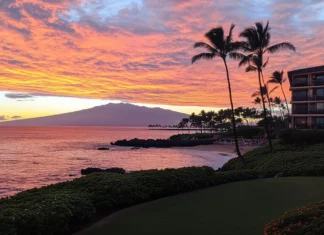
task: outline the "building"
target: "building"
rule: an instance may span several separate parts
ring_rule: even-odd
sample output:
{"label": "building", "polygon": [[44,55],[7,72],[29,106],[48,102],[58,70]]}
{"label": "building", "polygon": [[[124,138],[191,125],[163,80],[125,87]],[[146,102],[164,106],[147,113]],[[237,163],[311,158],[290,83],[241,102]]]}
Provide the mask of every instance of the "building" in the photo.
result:
{"label": "building", "polygon": [[291,101],[292,107],[292,127],[306,129],[324,129],[324,65],[322,66],[314,67],[296,70],[288,72],[288,76],[290,84],[290,89],[292,93],[292,97]]}

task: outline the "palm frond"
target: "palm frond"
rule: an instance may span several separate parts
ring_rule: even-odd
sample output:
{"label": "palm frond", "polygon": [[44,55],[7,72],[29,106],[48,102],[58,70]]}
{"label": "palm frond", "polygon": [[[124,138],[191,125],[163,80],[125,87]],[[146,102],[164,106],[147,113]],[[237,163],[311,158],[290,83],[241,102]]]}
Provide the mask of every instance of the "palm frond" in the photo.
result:
{"label": "palm frond", "polygon": [[250,55],[244,56],[239,63],[238,67],[244,66],[245,65],[249,63],[252,56],[253,56],[251,53]]}
{"label": "palm frond", "polygon": [[196,48],[206,48],[209,52],[214,53],[217,51],[217,50],[207,43],[203,42],[196,42],[193,47]]}
{"label": "palm frond", "polygon": [[296,51],[296,48],[292,43],[288,42],[281,42],[283,43],[279,43],[269,47],[264,51],[267,52],[271,54],[275,53],[282,50],[289,50]]}
{"label": "palm frond", "polygon": [[226,44],[230,44],[232,41],[232,36],[234,27],[235,29],[235,24],[232,23],[230,28],[228,36],[226,38]]}
{"label": "palm frond", "polygon": [[192,64],[196,62],[198,60],[203,59],[210,60],[214,58],[215,58],[216,54],[214,53],[201,53],[192,57]]}
{"label": "palm frond", "polygon": [[277,86],[275,87],[269,91],[269,94],[273,93],[279,86]]}
{"label": "palm frond", "polygon": [[262,66],[262,68],[266,68],[267,65],[269,61],[269,56],[266,61]]}
{"label": "palm frond", "polygon": [[260,91],[256,91],[252,93],[251,97],[255,97],[260,96]]}
{"label": "palm frond", "polygon": [[249,67],[246,67],[245,71],[248,72],[252,72],[257,71],[257,68],[251,65],[247,66]]}
{"label": "palm frond", "polygon": [[246,56],[244,54],[236,52],[232,52],[228,54],[231,59],[237,60],[241,60],[242,61]]}
{"label": "palm frond", "polygon": [[217,27],[212,29],[205,34],[205,37],[215,46],[213,47],[219,50],[223,50],[225,45],[224,36],[224,31],[222,27]]}

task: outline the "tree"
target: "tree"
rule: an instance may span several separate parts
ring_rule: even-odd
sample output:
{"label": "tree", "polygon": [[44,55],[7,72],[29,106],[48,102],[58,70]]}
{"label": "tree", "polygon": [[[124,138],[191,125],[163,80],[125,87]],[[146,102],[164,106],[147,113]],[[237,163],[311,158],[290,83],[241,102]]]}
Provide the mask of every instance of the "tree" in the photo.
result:
{"label": "tree", "polygon": [[194,48],[205,48],[208,52],[202,53],[195,55],[192,59],[192,64],[201,59],[211,60],[217,57],[221,58],[224,64],[226,72],[228,87],[231,109],[231,117],[234,135],[236,151],[239,157],[244,161],[239,148],[237,134],[235,117],[234,112],[234,107],[232,97],[231,83],[230,81],[229,72],[226,59],[228,57],[232,58],[237,59],[239,53],[236,53],[240,48],[241,43],[233,42],[232,37],[232,33],[235,26],[233,23],[230,28],[228,36],[224,36],[224,31],[222,27],[213,28],[204,35],[209,40],[210,44],[203,42],[198,42],[194,44]]}
{"label": "tree", "polygon": [[271,76],[269,81],[268,82],[268,83],[272,83],[280,85],[282,93],[284,97],[288,114],[288,119],[290,115],[287,99],[285,93],[283,89],[283,83],[288,79],[283,77],[284,73],[284,71],[283,70],[281,71],[274,71]]}
{"label": "tree", "polygon": [[255,98],[253,102],[255,104],[261,105],[260,106],[262,110],[262,106],[260,97],[259,96]]}
{"label": "tree", "polygon": [[267,84],[262,84],[261,80],[261,76],[263,76],[263,69],[268,65],[269,58],[264,62],[263,58],[265,54],[272,54],[278,52],[282,50],[290,50],[295,51],[296,49],[294,45],[289,42],[284,42],[269,46],[271,37],[270,32],[269,22],[268,21],[265,27],[261,22],[255,23],[256,25],[245,29],[240,33],[240,37],[242,37],[247,41],[241,42],[241,46],[245,52],[248,52],[249,54],[241,59],[239,66],[247,65],[246,72],[255,71],[258,73],[258,79],[261,98],[263,109],[265,124],[265,129],[269,144],[270,151],[273,152],[272,140],[270,135],[266,112],[265,101],[262,87]]}

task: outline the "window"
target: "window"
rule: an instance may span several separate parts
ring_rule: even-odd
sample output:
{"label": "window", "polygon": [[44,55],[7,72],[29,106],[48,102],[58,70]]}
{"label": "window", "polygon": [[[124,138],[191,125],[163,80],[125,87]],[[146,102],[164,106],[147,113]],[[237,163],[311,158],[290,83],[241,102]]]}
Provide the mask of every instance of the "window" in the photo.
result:
{"label": "window", "polygon": [[293,113],[296,114],[308,114],[308,104],[294,104],[293,107]]}
{"label": "window", "polygon": [[298,86],[307,86],[308,84],[308,76],[306,75],[300,75],[298,76],[294,76],[293,79],[293,85]]}
{"label": "window", "polygon": [[307,128],[307,117],[296,117],[295,120],[295,127],[298,128],[303,128],[303,129]]}
{"label": "window", "polygon": [[315,126],[316,128],[323,129],[324,127],[324,118],[316,118],[315,123],[316,123]]}
{"label": "window", "polygon": [[294,101],[303,101],[303,100],[307,101],[307,91],[305,90],[301,90],[303,91],[293,91],[293,97],[292,97]]}
{"label": "window", "polygon": [[324,103],[317,103],[316,106],[317,110],[324,110]]}
{"label": "window", "polygon": [[324,94],[324,89],[316,89],[316,96],[322,96],[323,98]]}

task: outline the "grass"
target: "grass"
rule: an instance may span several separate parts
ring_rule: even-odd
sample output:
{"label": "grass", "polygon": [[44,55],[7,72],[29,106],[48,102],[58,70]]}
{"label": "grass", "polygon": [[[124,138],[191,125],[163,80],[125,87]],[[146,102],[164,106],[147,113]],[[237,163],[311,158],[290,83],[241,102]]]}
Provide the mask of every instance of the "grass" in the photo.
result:
{"label": "grass", "polygon": [[78,235],[99,235],[108,234],[112,235],[135,234],[139,234],[143,235],[148,234],[166,234],[170,235],[175,234],[215,234],[219,235],[232,234],[263,234],[263,230],[266,223],[281,216],[285,211],[324,199],[324,177],[291,177],[287,178],[272,178],[232,183],[213,187],[189,193],[174,196],[143,204],[119,211],[78,233]]}

